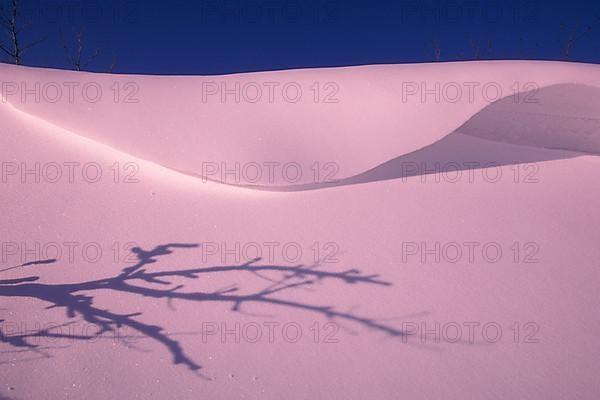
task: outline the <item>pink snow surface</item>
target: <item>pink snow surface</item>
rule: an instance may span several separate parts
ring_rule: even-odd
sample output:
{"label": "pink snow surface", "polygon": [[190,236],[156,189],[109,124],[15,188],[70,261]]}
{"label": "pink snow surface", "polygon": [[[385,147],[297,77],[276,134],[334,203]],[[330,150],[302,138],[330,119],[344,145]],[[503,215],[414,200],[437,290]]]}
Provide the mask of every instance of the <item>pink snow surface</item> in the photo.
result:
{"label": "pink snow surface", "polygon": [[600,290],[600,66],[582,64],[514,61],[369,66],[188,77],[94,74],[0,65],[1,250],[0,275],[0,398],[19,399],[283,399],[597,399],[600,395]]}

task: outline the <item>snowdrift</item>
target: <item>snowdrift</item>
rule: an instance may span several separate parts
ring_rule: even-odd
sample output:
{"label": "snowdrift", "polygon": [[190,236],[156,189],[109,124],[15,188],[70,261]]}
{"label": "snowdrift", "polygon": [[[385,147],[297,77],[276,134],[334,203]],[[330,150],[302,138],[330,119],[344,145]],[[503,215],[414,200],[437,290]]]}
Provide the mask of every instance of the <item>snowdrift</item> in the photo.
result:
{"label": "snowdrift", "polygon": [[[180,171],[212,180],[241,185],[290,186],[294,184],[323,183],[353,177],[401,155],[416,151],[444,138],[469,121],[464,130],[472,136],[508,143],[560,148],[585,152],[598,151],[598,137],[582,132],[597,127],[599,78],[596,66],[562,63],[527,62],[484,62],[484,68],[474,68],[468,63],[378,66],[300,70],[201,77],[159,77],[92,74],[2,66],[3,76],[10,77],[3,82],[2,95],[5,102],[28,114],[129,154]],[[491,132],[509,118],[511,133]],[[247,179],[235,179],[236,164],[240,175],[248,175]],[[546,132],[551,125],[556,131],[538,135],[539,127]],[[583,118],[573,128],[567,125],[576,118]],[[258,173],[250,164],[260,166]],[[572,134],[580,126],[584,131]],[[285,177],[282,169],[289,164]]]}

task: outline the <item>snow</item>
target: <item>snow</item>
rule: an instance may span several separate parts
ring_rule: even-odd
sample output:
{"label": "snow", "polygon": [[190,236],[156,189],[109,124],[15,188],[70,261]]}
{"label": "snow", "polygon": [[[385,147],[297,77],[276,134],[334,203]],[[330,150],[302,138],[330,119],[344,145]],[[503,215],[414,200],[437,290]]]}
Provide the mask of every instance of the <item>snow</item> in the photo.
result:
{"label": "snow", "polygon": [[[97,84],[104,92],[98,103],[64,97],[51,104],[51,93],[21,97],[4,84],[0,106],[1,215],[0,316],[3,332],[19,327],[0,347],[1,394],[13,398],[233,398],[482,398],[596,398],[600,390],[596,374],[600,357],[598,297],[600,162],[596,155],[600,149],[600,67],[582,64],[519,61],[392,65],[284,71],[204,77],[131,76],[81,73],[0,65],[1,82],[51,89],[51,83]],[[208,82],[225,83],[229,89],[254,83],[297,83],[304,91],[300,101],[236,101],[215,95],[203,102]],[[228,181],[217,174],[206,176],[207,163],[251,165],[297,163],[304,174],[298,182],[278,173],[274,179]],[[494,83],[503,89],[504,100],[488,101],[479,90],[452,103],[450,92],[435,92],[436,83]],[[42,337],[38,348],[27,347],[22,328],[77,322],[69,337]],[[322,101],[328,82],[336,83],[338,103],[315,102],[310,87],[318,81]],[[108,328],[99,339],[75,340],[74,335],[85,335],[86,320]],[[303,333],[296,343],[282,333],[286,323],[301,327]],[[411,82],[435,90],[422,101],[421,94],[407,95]],[[137,103],[124,103],[127,82],[135,83]],[[54,257],[52,243],[63,251],[60,261],[17,266]],[[233,331],[240,322],[240,342],[233,333],[221,338],[222,327]],[[535,82],[535,103],[521,102]],[[264,336],[254,344],[249,338],[258,324]],[[458,343],[451,343],[457,324],[462,330]],[[324,341],[328,334],[336,330],[337,344]],[[423,328],[432,330],[439,322],[440,332],[423,336]],[[324,175],[335,170],[334,181],[323,182]],[[503,334],[494,344],[494,329],[499,326]],[[468,323],[475,323],[474,338],[470,341]],[[270,342],[268,324],[273,322],[275,338]],[[311,167],[317,163],[321,174],[315,179]],[[96,248],[103,250],[99,261],[93,261]],[[63,176],[54,180],[57,164]],[[91,184],[99,167],[103,175]],[[257,248],[263,259],[252,260]],[[303,251],[297,260],[292,250]],[[497,262],[494,250],[503,251]]]}

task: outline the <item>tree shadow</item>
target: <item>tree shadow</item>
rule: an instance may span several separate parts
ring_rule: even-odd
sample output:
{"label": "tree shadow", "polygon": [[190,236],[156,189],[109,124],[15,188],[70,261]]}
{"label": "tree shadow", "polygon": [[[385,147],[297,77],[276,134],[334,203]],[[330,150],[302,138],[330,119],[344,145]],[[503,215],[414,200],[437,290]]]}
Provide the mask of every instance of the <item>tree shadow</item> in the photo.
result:
{"label": "tree shadow", "polygon": [[4,272],[15,269],[23,267],[41,265],[46,264],[50,264],[54,263],[58,261],[57,259],[47,259],[45,260],[39,260],[27,262],[19,265],[0,270],[0,272]]}
{"label": "tree shadow", "polygon": [[[180,364],[195,372],[202,366],[188,356],[180,343],[166,334],[164,327],[145,323],[137,319],[142,313],[123,314],[94,306],[94,292],[107,290],[116,295],[120,293],[137,295],[148,298],[165,299],[170,303],[174,300],[183,300],[193,302],[220,302],[230,304],[232,312],[239,312],[245,304],[260,303],[300,310],[321,315],[332,320],[349,322],[394,337],[406,336],[403,331],[370,317],[337,310],[333,305],[313,305],[305,302],[286,299],[275,295],[292,289],[308,287],[325,280],[332,280],[348,284],[365,284],[391,287],[391,283],[379,279],[378,275],[367,275],[356,269],[351,269],[341,272],[322,271],[315,265],[286,266],[259,264],[259,258],[238,266],[218,266],[162,271],[150,271],[149,267],[160,257],[171,254],[176,249],[199,247],[195,244],[171,243],[157,246],[152,250],[132,249],[138,260],[136,264],[122,269],[117,275],[102,279],[66,284],[46,284],[36,282],[41,278],[34,276],[0,281],[0,297],[26,297],[40,300],[50,304],[47,308],[64,308],[68,319],[81,318],[99,329],[92,335],[74,335],[54,332],[50,329],[42,329],[5,336],[0,329],[0,340],[14,347],[39,353],[43,357],[50,357],[36,344],[32,343],[34,338],[43,338],[79,340],[87,340],[98,338],[105,333],[115,334],[122,327],[131,328],[143,337],[151,339],[165,347],[172,354],[174,364]],[[246,294],[240,293],[240,287],[234,286],[210,292],[183,291],[184,285],[172,283],[176,279],[198,279],[204,274],[230,272],[251,274],[268,283],[265,288]]]}

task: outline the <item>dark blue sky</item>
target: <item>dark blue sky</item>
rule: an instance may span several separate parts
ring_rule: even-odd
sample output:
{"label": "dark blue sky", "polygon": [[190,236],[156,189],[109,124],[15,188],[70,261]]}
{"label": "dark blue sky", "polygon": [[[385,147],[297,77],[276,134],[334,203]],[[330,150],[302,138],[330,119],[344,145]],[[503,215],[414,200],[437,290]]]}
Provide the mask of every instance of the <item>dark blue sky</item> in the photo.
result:
{"label": "dark blue sky", "polygon": [[[26,25],[23,31],[24,44],[46,37],[44,41],[27,51],[22,64],[65,68],[69,68],[58,32],[61,28],[72,50],[76,48],[75,31],[84,26],[84,60],[97,49],[101,49],[100,55],[84,69],[105,72],[116,58],[116,73],[173,74],[210,74],[308,67],[434,61],[437,49],[440,61],[483,59],[553,59],[600,63],[600,2],[584,1],[553,2],[549,1],[392,1],[326,0],[184,1],[120,0],[91,1],[19,0],[23,7],[21,15]],[[0,0],[5,10],[12,0]]]}

